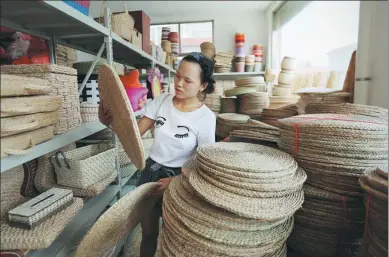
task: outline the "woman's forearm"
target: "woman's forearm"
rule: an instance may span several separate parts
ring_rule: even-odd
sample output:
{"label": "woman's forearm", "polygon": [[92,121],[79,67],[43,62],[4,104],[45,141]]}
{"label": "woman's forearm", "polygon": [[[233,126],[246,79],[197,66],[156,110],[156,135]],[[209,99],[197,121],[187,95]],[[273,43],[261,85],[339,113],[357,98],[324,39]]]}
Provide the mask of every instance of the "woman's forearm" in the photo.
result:
{"label": "woman's forearm", "polygon": [[142,136],[154,125],[155,122],[156,121],[145,116],[143,116],[138,122],[138,126],[141,137]]}

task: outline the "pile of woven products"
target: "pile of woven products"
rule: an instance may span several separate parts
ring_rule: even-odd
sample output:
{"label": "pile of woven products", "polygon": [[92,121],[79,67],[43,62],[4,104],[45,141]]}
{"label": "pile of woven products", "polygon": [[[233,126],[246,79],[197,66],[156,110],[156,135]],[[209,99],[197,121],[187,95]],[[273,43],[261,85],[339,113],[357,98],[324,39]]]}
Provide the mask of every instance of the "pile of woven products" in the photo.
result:
{"label": "pile of woven products", "polygon": [[214,92],[210,94],[207,94],[203,102],[206,106],[210,108],[215,114],[216,115],[220,113],[221,107],[221,98],[224,92],[223,85],[218,83],[216,83]]}
{"label": "pile of woven products", "polygon": [[221,102],[220,113],[237,113],[238,111],[238,100],[236,96],[232,96],[230,97],[223,97],[221,98]]}
{"label": "pile of woven products", "polygon": [[218,73],[223,73],[230,72],[232,67],[232,62],[234,55],[233,53],[220,52],[218,52],[214,59],[216,63],[215,64],[215,72]]}
{"label": "pile of woven products", "polygon": [[363,232],[364,215],[363,196],[363,191],[358,181],[365,170],[387,165],[388,161],[388,120],[360,115],[330,114],[313,114],[309,115],[301,115],[279,120],[280,128],[280,139],[278,144],[280,149],[294,156],[299,165],[307,172],[308,178],[304,187],[305,195],[305,201],[302,209],[296,213],[295,227],[289,242],[291,248],[298,250],[309,256],[345,256],[350,257],[355,256],[359,253]]}
{"label": "pile of woven products", "polygon": [[337,104],[350,102],[350,93],[346,92],[338,91],[333,91],[325,92],[327,91],[319,92],[307,92],[301,91],[303,92],[297,93],[300,97],[297,103],[299,114],[305,114],[305,109],[307,105],[312,103],[333,104]]}
{"label": "pile of woven products", "polygon": [[53,64],[31,64],[27,65],[3,65],[1,68],[1,73],[6,74],[27,77],[31,79],[43,79],[49,81],[50,89],[48,95],[52,97],[60,97],[59,120],[54,126],[54,134],[58,135],[73,129],[81,125],[82,121],[80,110],[80,105],[77,78],[77,70],[72,68]]}
{"label": "pile of woven products", "polygon": [[362,251],[361,252],[361,256],[368,257],[384,257],[388,256],[388,171],[386,166],[384,169],[379,168],[366,171],[363,177],[360,178],[360,183],[365,192],[365,205],[366,211],[365,216],[365,226]]}
{"label": "pile of woven products", "polygon": [[288,105],[280,108],[278,109],[263,109],[262,113],[259,115],[255,115],[249,116],[254,119],[259,120],[267,124],[277,127],[279,127],[279,123],[278,120],[298,115],[297,109],[296,105],[292,104],[293,105]]}
{"label": "pile of woven products", "polygon": [[30,78],[18,75],[11,75],[2,73],[1,77],[1,158],[11,155],[22,155],[28,153],[35,145],[51,139],[54,135],[54,127],[60,120],[61,96],[49,96],[52,89],[48,79]]}
{"label": "pile of woven products", "polygon": [[73,67],[73,64],[77,61],[77,57],[76,50],[73,49],[65,46],[59,45],[57,45],[56,48],[56,62],[57,64],[62,66]]}
{"label": "pile of woven products", "polygon": [[230,133],[230,136],[239,138],[243,138],[255,140],[262,141],[277,143],[280,137],[279,130],[278,128],[259,121],[253,120],[250,119],[246,124],[241,125],[236,129]]}
{"label": "pile of woven products", "polygon": [[232,256],[236,257],[243,256],[286,256],[286,241],[293,228],[293,215],[301,206],[304,200],[302,186],[306,179],[306,174],[289,154],[261,145],[242,143],[223,143],[223,142],[197,148],[196,160],[187,162],[183,167],[183,173],[173,180],[164,195],[163,208],[164,227],[161,246],[162,256]]}
{"label": "pile of woven products", "polygon": [[242,114],[251,115],[259,115],[262,113],[263,109],[267,108],[269,105],[269,98],[268,93],[264,92],[254,92],[256,93],[251,93],[238,96],[239,108],[238,112]]}
{"label": "pile of woven products", "polygon": [[250,118],[248,115],[239,114],[233,113],[222,113],[224,114],[220,114],[217,116],[216,129],[216,136],[223,139],[229,136],[229,133],[236,129],[238,126],[247,123]]}

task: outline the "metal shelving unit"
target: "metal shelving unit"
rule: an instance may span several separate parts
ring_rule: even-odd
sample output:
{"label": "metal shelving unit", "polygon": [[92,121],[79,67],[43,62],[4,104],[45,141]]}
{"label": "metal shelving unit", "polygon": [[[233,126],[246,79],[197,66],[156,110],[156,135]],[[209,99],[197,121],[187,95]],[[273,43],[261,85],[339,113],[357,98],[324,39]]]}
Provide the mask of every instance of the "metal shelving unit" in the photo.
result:
{"label": "metal shelving unit", "polygon": [[[46,0],[12,1],[0,1],[1,25],[12,29],[37,36],[48,40],[51,63],[56,63],[55,49],[56,43],[97,56],[96,60],[85,79],[87,81],[99,58],[105,57],[109,65],[114,61],[137,68],[157,67],[170,78],[175,70],[146,53],[138,47],[128,42],[110,30],[110,8],[105,8],[104,13],[104,25],[97,22],[92,18],[85,15],[63,2]],[[65,257],[80,241],[93,223],[109,205],[122,196],[122,190],[125,185],[124,193],[134,188],[126,184],[132,176],[122,179],[118,157],[116,159],[116,170],[118,174],[115,185],[111,185],[99,195],[85,201],[84,206],[49,248],[28,252],[27,257],[43,256],[48,257]],[[43,155],[100,131],[106,127],[97,122],[84,124],[77,128],[57,136],[50,140],[36,146],[32,153],[22,156],[10,156],[1,160],[1,172],[9,169]],[[117,253],[124,246],[123,240],[118,246]],[[112,142],[116,145],[117,140],[114,134]],[[142,115],[142,109],[134,115]],[[84,83],[78,90],[82,91]]]}

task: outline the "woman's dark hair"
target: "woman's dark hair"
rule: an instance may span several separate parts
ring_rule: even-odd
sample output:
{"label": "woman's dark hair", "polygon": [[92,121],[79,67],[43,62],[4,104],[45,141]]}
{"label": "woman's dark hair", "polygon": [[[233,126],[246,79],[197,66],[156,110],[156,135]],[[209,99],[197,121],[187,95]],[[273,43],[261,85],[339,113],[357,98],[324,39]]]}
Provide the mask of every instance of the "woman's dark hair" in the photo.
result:
{"label": "woman's dark hair", "polygon": [[209,94],[214,92],[215,88],[215,80],[213,79],[214,61],[197,52],[195,52],[188,55],[183,58],[183,61],[187,61],[189,62],[196,63],[200,65],[201,71],[201,82],[202,84],[207,83],[207,87],[203,90],[204,95],[204,99],[203,100],[205,99],[205,94]]}

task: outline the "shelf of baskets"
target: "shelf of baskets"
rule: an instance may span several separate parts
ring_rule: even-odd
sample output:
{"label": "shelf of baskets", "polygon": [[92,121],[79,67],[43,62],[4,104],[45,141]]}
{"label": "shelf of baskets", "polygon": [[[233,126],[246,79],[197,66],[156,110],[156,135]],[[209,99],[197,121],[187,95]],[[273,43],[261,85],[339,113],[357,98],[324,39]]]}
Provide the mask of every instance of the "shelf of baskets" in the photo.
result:
{"label": "shelf of baskets", "polygon": [[[172,68],[165,64],[160,62],[136,46],[131,43],[126,41],[96,21],[76,10],[62,1],[25,1],[0,1],[1,25],[20,31],[31,34],[50,40],[54,40],[58,43],[93,55],[97,55],[103,43],[105,37],[111,37],[113,45],[113,58],[117,61],[128,65],[132,65],[140,68],[145,67],[149,67],[153,63],[157,65],[161,70],[175,72]],[[17,16],[15,13],[17,9]]]}

